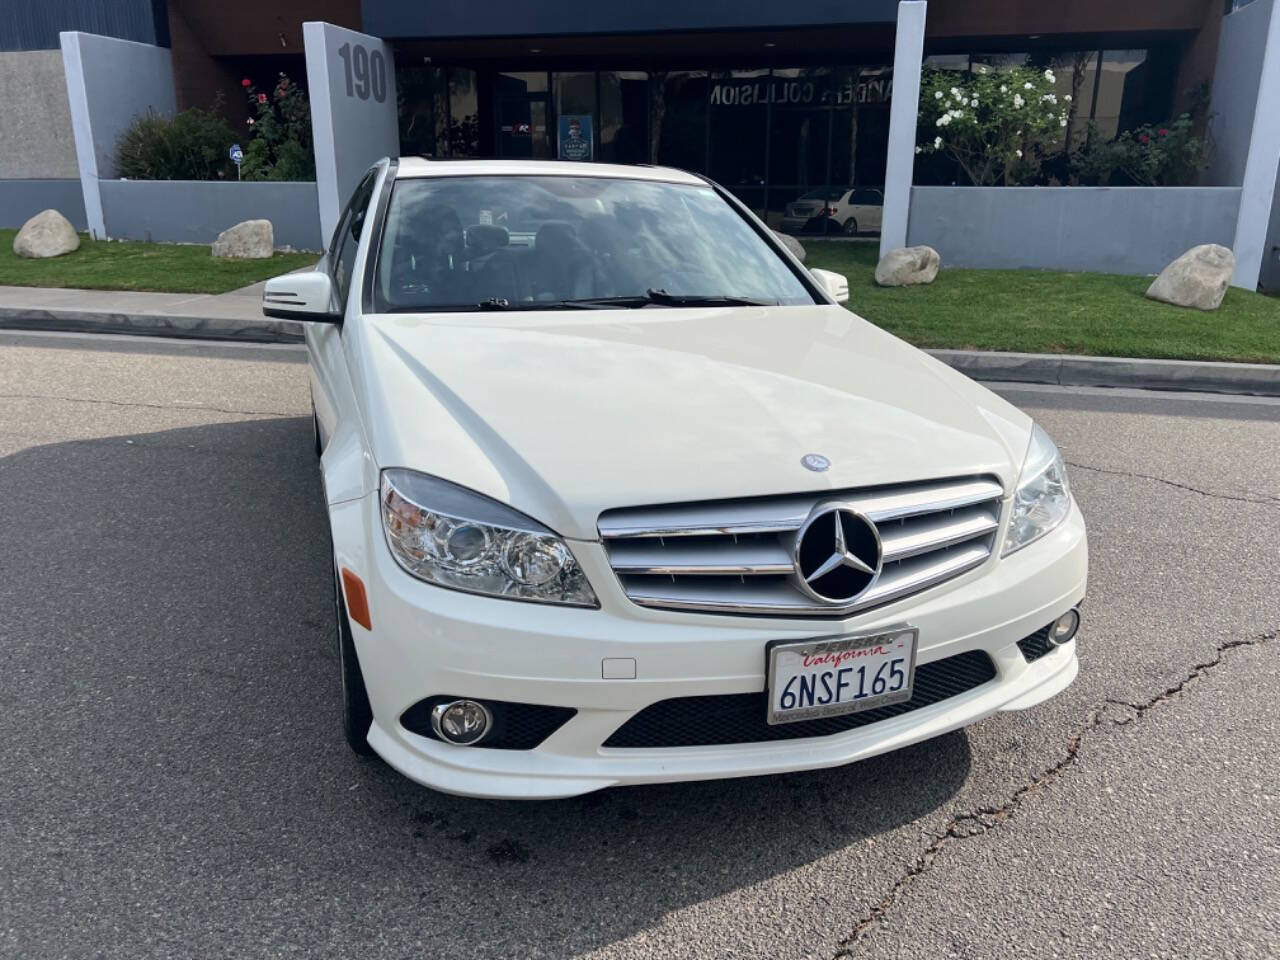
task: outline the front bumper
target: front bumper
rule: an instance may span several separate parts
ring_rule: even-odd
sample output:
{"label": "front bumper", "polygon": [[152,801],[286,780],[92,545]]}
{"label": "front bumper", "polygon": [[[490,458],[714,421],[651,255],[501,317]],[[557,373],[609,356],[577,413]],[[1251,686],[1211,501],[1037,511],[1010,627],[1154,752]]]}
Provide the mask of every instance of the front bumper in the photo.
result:
{"label": "front bumper", "polygon": [[[375,718],[368,742],[391,766],[420,783],[445,792],[484,797],[554,798],[576,795],[610,786],[756,775],[841,765],[948,732],[1002,710],[1025,709],[1059,692],[1073,681],[1078,668],[1074,642],[1029,663],[1016,644],[1084,599],[1087,571],[1087,536],[1077,507],[1059,529],[1004,561],[994,557],[972,572],[922,594],[839,620],[801,620],[680,613],[639,608],[624,596],[600,544],[574,542],[570,545],[600,598],[601,609],[585,610],[477,597],[413,580],[396,565],[383,540],[376,495],[330,507],[337,561],[362,576],[368,588],[373,630],[351,626]],[[939,703],[829,737],[716,746],[617,749],[602,746],[614,731],[646,706],[670,698],[759,692],[765,685],[765,646],[768,641],[867,631],[910,622],[920,630],[918,665],[971,650],[984,650],[996,666],[996,679]],[[507,750],[454,746],[410,732],[398,722],[405,710],[425,698],[438,694],[575,708],[576,714],[533,750]],[[602,679],[603,659],[634,660],[635,679]]]}

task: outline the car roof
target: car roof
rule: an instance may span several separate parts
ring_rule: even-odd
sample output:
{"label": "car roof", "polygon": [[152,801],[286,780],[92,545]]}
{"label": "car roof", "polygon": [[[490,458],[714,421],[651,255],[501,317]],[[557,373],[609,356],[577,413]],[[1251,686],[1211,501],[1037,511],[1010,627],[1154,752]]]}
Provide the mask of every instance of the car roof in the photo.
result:
{"label": "car roof", "polygon": [[454,176],[526,176],[530,175],[611,178],[669,182],[705,186],[706,180],[681,170],[667,167],[541,160],[430,160],[420,157],[401,157],[396,174],[397,179]]}

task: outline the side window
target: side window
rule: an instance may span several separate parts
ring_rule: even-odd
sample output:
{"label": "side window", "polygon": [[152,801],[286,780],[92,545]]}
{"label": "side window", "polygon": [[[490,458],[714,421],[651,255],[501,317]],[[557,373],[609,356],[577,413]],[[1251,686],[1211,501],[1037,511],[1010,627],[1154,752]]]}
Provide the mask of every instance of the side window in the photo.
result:
{"label": "side window", "polygon": [[345,305],[351,282],[351,276],[365,219],[379,171],[370,171],[355,190],[335,232],[331,262],[332,277],[337,291],[339,303]]}

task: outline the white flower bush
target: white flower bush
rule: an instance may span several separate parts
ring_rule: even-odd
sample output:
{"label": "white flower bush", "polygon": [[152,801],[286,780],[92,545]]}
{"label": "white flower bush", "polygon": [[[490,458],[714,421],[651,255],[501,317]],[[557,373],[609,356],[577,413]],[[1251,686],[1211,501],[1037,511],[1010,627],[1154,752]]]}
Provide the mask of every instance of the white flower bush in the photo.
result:
{"label": "white flower bush", "polygon": [[1062,128],[1067,127],[1070,96],[1059,96],[1055,89],[1056,78],[1052,70],[1022,67],[963,74],[946,71],[927,71],[922,78],[922,94],[918,128],[920,135],[918,154],[941,153],[957,162],[974,185],[1005,185],[1028,179],[1037,172],[1041,158],[1061,146]]}

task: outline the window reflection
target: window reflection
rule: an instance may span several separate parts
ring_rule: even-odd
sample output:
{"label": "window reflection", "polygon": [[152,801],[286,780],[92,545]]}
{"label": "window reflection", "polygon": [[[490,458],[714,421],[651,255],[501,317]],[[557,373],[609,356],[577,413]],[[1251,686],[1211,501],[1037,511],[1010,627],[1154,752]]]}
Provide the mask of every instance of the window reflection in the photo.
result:
{"label": "window reflection", "polygon": [[554,73],[554,89],[557,114],[596,114],[596,74],[592,72],[564,73]]}
{"label": "window reflection", "polygon": [[[769,69],[719,71],[712,74],[710,94],[710,174],[713,179],[726,186],[738,188],[763,187],[766,181],[766,145],[768,141],[768,111],[771,89]],[[763,207],[763,190],[754,190],[739,196],[758,212]]]}
{"label": "window reflection", "polygon": [[478,92],[476,71],[460,68],[449,69],[448,82],[449,116],[448,121],[448,155],[455,157],[475,157],[480,155]]}
{"label": "window reflection", "polygon": [[696,171],[706,171],[707,119],[709,86],[707,71],[672,71],[652,74],[650,109],[649,113],[651,162]]}
{"label": "window reflection", "polygon": [[647,162],[649,158],[646,148],[649,102],[649,74],[638,71],[622,72],[600,72],[599,77],[600,119],[599,140],[601,161],[630,164]]}
{"label": "window reflection", "polygon": [[434,156],[447,150],[448,94],[445,69],[422,66],[410,67],[396,67],[396,88],[400,95],[398,99],[398,118],[401,153],[407,155]]}

